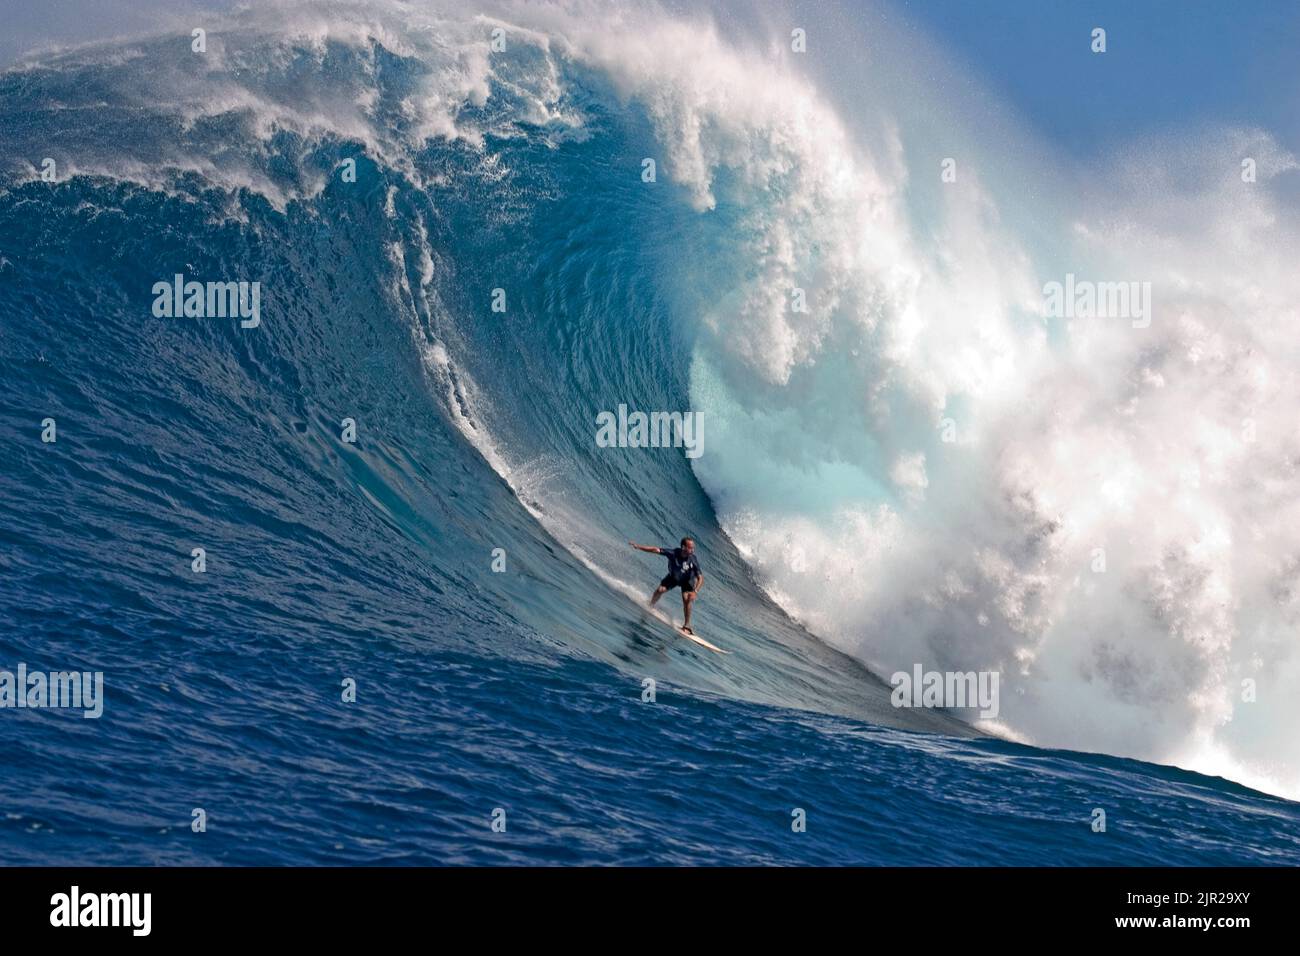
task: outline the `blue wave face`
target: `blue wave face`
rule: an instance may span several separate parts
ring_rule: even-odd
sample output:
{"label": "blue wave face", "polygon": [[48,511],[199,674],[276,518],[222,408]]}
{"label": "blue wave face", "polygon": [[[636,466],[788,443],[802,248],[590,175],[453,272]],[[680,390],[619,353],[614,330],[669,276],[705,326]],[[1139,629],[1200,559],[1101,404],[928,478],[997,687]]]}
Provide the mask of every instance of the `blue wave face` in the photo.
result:
{"label": "blue wave face", "polygon": [[[872,415],[832,401],[859,384],[874,332],[771,323],[793,269],[844,309],[881,308],[843,283],[844,251],[815,226],[859,196],[837,179],[836,159],[809,168],[805,100],[734,104],[727,62],[688,85],[692,55],[678,43],[660,94],[636,85],[647,61],[695,32],[674,23],[610,52],[571,22],[512,24],[503,51],[489,51],[479,22],[447,17],[401,27],[378,5],[322,22],[231,23],[198,55],[184,36],[63,53],[0,75],[3,155],[19,158],[0,186],[0,433],[4,437],[0,665],[104,672],[104,717],[36,710],[5,710],[0,858],[8,862],[433,862],[1208,863],[1296,861],[1300,818],[1291,804],[1212,777],[988,739],[952,713],[892,706],[889,685],[792,619],[809,594],[800,540],[748,533],[804,493],[798,520],[842,521],[841,506],[901,509],[914,480],[892,481],[888,439],[858,440]],[[707,577],[694,622],[728,657],[689,644],[641,604],[666,568],[625,541],[668,545],[693,535]],[[704,413],[701,458],[677,448],[602,447],[597,416],[619,409]],[[159,315],[158,297],[183,282],[258,282],[258,317]],[[1214,819],[1210,835],[1170,837],[1169,819]],[[823,587],[839,597],[866,585],[848,568]],[[1088,827],[1097,806],[1122,823],[1109,837]],[[795,839],[789,817],[799,807],[817,823]],[[509,840],[487,827],[495,808],[507,810]],[[196,806],[212,821],[203,837],[187,830]],[[935,664],[970,661],[937,641]],[[811,372],[808,335],[827,349]]]}

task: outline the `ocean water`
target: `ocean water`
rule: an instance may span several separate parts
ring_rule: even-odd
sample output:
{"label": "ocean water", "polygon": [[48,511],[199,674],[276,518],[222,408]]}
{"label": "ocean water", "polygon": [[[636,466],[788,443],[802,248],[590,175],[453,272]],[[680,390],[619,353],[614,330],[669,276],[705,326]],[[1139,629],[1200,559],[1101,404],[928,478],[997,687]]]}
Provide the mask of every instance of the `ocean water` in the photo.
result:
{"label": "ocean water", "polygon": [[[890,210],[874,209],[871,241],[842,243],[834,215],[862,206],[849,138],[817,123],[833,109],[796,84],[745,99],[746,60],[699,24],[614,15],[598,29],[543,5],[506,22],[506,49],[489,50],[491,22],[456,13],[370,4],[241,15],[210,30],[206,52],[194,52],[188,29],[42,55],[0,76],[0,404],[0,667],[104,672],[104,715],[37,709],[0,710],[0,862],[8,864],[1294,864],[1300,861],[1300,805],[1276,795],[1094,743],[1180,719],[1121,701],[1116,725],[1086,737],[1106,706],[1016,680],[1011,657],[981,657],[981,632],[1005,621],[939,614],[934,593],[915,593],[907,615],[852,616],[902,532],[891,522],[944,473],[897,466],[883,432],[859,447],[864,415],[858,354],[889,347],[878,333],[898,288],[848,288],[861,257],[889,252]],[[988,660],[1007,670],[1000,723],[892,706],[884,675],[917,662],[938,669]],[[669,544],[693,534],[706,575],[695,624],[726,656],[691,645],[640,606],[665,569],[625,541]],[[704,411],[704,452],[596,446],[595,415],[618,408]],[[186,280],[260,282],[259,319],[156,316],[154,285]],[[798,272],[823,303],[886,309],[852,335],[837,324],[773,323]],[[870,526],[849,559],[816,536],[858,520],[830,506],[851,499]],[[1059,703],[1048,734],[1033,734],[1045,698]],[[904,425],[914,412],[886,396]]]}

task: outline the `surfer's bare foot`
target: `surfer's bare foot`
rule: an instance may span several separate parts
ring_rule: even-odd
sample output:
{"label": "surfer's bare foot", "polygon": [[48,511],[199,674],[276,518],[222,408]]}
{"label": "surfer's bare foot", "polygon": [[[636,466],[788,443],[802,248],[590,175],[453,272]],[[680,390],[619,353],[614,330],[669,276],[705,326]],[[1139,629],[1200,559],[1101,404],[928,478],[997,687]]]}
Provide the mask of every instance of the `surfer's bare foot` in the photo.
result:
{"label": "surfer's bare foot", "polygon": [[682,626],[680,629],[685,633],[693,636],[693,630],[688,626]]}

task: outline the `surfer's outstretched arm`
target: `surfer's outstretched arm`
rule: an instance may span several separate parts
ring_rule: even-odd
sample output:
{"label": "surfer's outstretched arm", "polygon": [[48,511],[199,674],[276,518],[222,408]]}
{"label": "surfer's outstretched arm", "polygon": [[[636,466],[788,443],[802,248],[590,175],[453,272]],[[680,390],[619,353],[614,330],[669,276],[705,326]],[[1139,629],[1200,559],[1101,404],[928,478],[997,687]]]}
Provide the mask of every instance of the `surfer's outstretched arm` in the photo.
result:
{"label": "surfer's outstretched arm", "polygon": [[663,549],[655,546],[645,546],[634,543],[636,542],[629,541],[628,543],[633,547],[638,550],[649,553],[659,554],[663,554]]}

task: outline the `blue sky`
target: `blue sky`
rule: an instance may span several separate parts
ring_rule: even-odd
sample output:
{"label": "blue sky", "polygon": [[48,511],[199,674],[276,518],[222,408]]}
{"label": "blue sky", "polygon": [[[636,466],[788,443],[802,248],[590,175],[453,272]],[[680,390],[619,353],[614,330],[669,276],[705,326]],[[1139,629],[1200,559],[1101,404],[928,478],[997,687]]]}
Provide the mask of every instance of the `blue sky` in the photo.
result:
{"label": "blue sky", "polygon": [[[1041,133],[1075,154],[1095,153],[1138,132],[1202,122],[1262,127],[1274,133],[1281,144],[1300,152],[1300,3],[1290,0],[1251,0],[1233,3],[1204,0],[1094,0],[1087,2],[1040,0],[894,0],[905,16],[951,51]],[[1089,47],[1092,28],[1106,28],[1108,52],[1094,55]]]}

